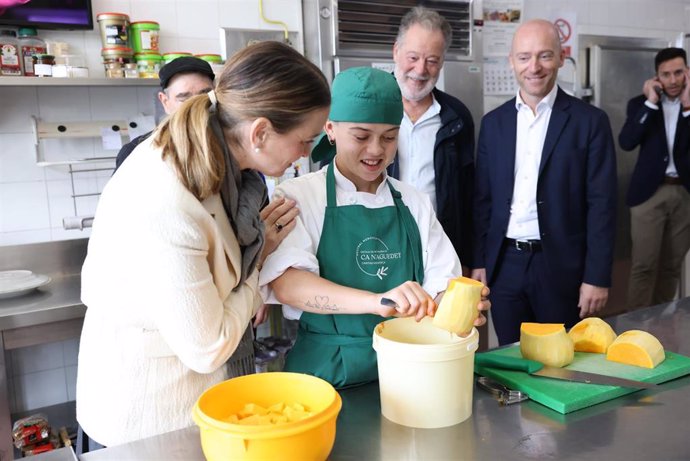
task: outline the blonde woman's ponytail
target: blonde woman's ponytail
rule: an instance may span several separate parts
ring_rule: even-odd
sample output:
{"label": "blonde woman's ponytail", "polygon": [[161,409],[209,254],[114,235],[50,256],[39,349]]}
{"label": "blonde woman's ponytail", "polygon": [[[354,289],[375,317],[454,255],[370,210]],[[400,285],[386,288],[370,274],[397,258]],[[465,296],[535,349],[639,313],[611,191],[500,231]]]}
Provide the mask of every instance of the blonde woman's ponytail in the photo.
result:
{"label": "blonde woman's ponytail", "polygon": [[199,200],[203,200],[218,191],[225,172],[225,166],[222,149],[210,126],[209,119],[213,114],[209,111],[210,101],[206,95],[198,95],[189,99],[173,114],[164,121],[157,131],[155,143],[163,149],[163,158],[170,160],[181,181]]}

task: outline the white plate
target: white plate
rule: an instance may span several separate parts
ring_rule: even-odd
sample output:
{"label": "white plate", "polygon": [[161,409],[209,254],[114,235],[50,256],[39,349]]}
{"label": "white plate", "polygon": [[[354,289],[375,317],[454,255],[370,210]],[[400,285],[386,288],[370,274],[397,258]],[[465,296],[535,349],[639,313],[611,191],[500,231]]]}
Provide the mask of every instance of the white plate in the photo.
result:
{"label": "white plate", "polygon": [[0,298],[7,298],[24,295],[50,282],[51,278],[45,275],[37,274],[27,270],[12,270],[8,271],[0,271]]}

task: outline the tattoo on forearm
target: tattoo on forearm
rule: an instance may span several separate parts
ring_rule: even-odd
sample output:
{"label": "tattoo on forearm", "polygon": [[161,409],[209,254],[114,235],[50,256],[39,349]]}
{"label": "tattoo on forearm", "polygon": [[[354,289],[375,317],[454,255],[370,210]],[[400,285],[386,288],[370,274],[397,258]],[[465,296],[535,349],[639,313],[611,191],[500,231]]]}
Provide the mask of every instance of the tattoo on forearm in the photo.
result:
{"label": "tattoo on forearm", "polygon": [[337,305],[333,304],[329,304],[329,296],[315,296],[314,301],[308,300],[305,303],[306,307],[319,310],[336,312],[340,310]]}

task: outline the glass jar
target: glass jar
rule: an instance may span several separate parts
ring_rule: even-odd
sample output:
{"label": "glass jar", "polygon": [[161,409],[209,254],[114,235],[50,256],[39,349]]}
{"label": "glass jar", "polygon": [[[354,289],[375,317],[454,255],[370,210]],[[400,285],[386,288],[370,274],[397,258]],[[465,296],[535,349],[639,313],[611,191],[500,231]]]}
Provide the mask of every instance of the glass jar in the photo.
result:
{"label": "glass jar", "polygon": [[33,59],[33,55],[38,54],[46,54],[47,46],[44,40],[40,39],[37,35],[36,29],[31,27],[18,28],[18,38],[20,53],[22,59],[23,71],[25,76],[34,76]]}
{"label": "glass jar", "polygon": [[52,67],[55,63],[55,58],[53,55],[43,54],[34,54],[32,58],[33,71],[36,77],[52,77]]}
{"label": "glass jar", "polygon": [[16,37],[15,31],[11,30],[0,30],[0,76],[22,76],[22,70],[19,43]]}
{"label": "glass jar", "polygon": [[103,48],[101,52],[107,78],[124,78],[124,73],[125,65],[129,63],[133,63],[133,53],[131,48],[125,47],[110,47],[106,48]]}
{"label": "glass jar", "polygon": [[136,63],[128,63],[124,65],[124,77],[127,78],[139,78],[139,74]]}

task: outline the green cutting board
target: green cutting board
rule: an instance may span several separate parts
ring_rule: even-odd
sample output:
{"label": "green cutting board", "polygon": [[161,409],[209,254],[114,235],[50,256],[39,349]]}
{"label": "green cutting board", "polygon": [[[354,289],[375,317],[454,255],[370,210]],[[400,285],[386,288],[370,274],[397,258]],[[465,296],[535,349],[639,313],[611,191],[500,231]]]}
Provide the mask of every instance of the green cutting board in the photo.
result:
{"label": "green cutting board", "polygon": [[[565,414],[634,392],[639,390],[614,386],[580,383],[532,376],[524,372],[490,368],[475,365],[475,373],[495,379],[509,388],[527,393],[531,399],[544,405],[560,413]],[[576,352],[573,362],[564,368],[613,376],[658,384],[683,376],[690,373],[690,357],[666,351],[666,359],[654,369],[649,369],[607,361],[604,354]],[[519,345],[482,353],[486,354],[522,357]]]}

